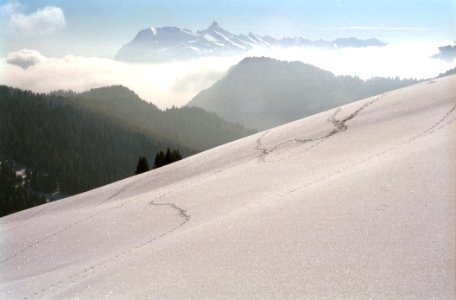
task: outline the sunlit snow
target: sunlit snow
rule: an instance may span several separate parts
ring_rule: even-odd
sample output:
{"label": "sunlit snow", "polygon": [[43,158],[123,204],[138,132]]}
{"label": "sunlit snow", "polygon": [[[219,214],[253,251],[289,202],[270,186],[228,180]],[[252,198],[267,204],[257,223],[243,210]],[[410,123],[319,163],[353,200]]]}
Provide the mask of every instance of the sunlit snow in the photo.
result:
{"label": "sunlit snow", "polygon": [[456,75],[427,82],[360,101],[263,132],[199,154],[162,168],[79,195],[0,218],[0,299],[350,299],[454,299],[455,282],[456,116]]}

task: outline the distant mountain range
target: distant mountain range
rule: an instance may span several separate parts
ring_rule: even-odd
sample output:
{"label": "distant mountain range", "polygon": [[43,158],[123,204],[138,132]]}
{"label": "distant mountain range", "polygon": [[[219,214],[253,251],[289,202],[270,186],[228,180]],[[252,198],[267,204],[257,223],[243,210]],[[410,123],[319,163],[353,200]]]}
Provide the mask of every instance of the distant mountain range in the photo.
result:
{"label": "distant mountain range", "polygon": [[245,58],[235,66],[231,68],[227,75],[212,86],[196,95],[187,105],[196,106],[215,113],[228,121],[241,124],[250,128],[261,130],[269,128],[302,118],[335,107],[360,99],[416,83],[418,80],[402,80],[398,78],[374,78],[364,81],[357,77],[347,76],[336,76],[330,72],[301,62],[286,62],[264,57]]}
{"label": "distant mountain range", "polygon": [[365,40],[354,38],[341,38],[330,41],[319,40],[313,41],[300,37],[289,37],[277,39],[270,36],[260,36],[252,33],[236,35],[220,27],[217,22],[213,22],[207,29],[199,31],[195,33],[187,29],[183,29],[176,27],[147,28],[140,31],[131,42],[124,45],[119,51],[115,57],[116,60],[133,62],[158,62],[172,60],[182,60],[206,56],[213,56],[239,54],[255,48],[270,48],[277,47],[281,48],[298,47],[313,47],[336,48],[355,47],[384,46],[387,44],[375,38]]}

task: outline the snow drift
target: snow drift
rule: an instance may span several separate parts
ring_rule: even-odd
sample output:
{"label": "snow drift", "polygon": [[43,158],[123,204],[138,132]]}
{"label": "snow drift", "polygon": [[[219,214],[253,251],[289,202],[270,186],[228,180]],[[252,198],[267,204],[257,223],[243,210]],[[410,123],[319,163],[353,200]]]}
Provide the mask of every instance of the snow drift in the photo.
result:
{"label": "snow drift", "polygon": [[275,128],[210,150],[165,167],[70,198],[31,209],[0,219],[1,254],[0,269],[0,299],[33,299],[42,298],[65,299],[237,299],[453,299],[455,294],[456,104],[456,76],[450,76],[376,96]]}

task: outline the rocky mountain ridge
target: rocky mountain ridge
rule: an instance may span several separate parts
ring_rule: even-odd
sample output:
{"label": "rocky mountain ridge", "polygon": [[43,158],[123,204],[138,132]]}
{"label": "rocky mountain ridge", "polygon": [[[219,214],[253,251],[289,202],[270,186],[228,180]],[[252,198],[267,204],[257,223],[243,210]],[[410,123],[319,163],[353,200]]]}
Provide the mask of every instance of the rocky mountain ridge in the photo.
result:
{"label": "rocky mountain ridge", "polygon": [[243,53],[249,50],[257,48],[279,48],[302,47],[337,48],[343,48],[352,47],[356,48],[374,46],[379,47],[387,44],[375,38],[365,40],[354,38],[341,38],[330,41],[319,40],[314,41],[300,37],[295,37],[275,38],[267,35],[262,36],[251,33],[245,34],[234,34],[220,27],[217,22],[213,22],[207,29],[194,32],[188,29],[183,29],[176,27],[162,27],[158,28],[152,27],[140,30],[133,40],[123,46],[119,51],[115,57],[116,60],[132,62],[159,62],[173,60],[182,60],[207,56],[233,55]]}

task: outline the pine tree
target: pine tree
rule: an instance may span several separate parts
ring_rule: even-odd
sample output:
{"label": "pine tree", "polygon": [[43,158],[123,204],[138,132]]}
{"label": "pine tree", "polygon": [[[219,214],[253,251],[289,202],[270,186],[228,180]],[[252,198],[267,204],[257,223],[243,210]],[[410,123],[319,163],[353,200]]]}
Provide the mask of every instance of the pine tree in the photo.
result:
{"label": "pine tree", "polygon": [[167,148],[166,152],[161,151],[157,152],[156,156],[155,157],[154,168],[158,168],[168,164],[172,163],[181,159],[182,159],[182,157],[178,149],[174,150],[169,149],[171,148]]}
{"label": "pine tree", "polygon": [[141,156],[138,161],[135,174],[140,174],[146,172],[150,170],[146,157]]}
{"label": "pine tree", "polygon": [[154,168],[158,168],[166,164],[165,155],[163,151],[159,151],[156,155],[155,157]]}
{"label": "pine tree", "polygon": [[171,159],[170,163],[177,161],[182,159],[182,158],[181,154],[180,154],[178,149],[174,150],[173,150],[171,154]]}
{"label": "pine tree", "polygon": [[165,164],[168,164],[172,162],[172,160],[171,151],[169,147],[168,146],[165,156]]}

